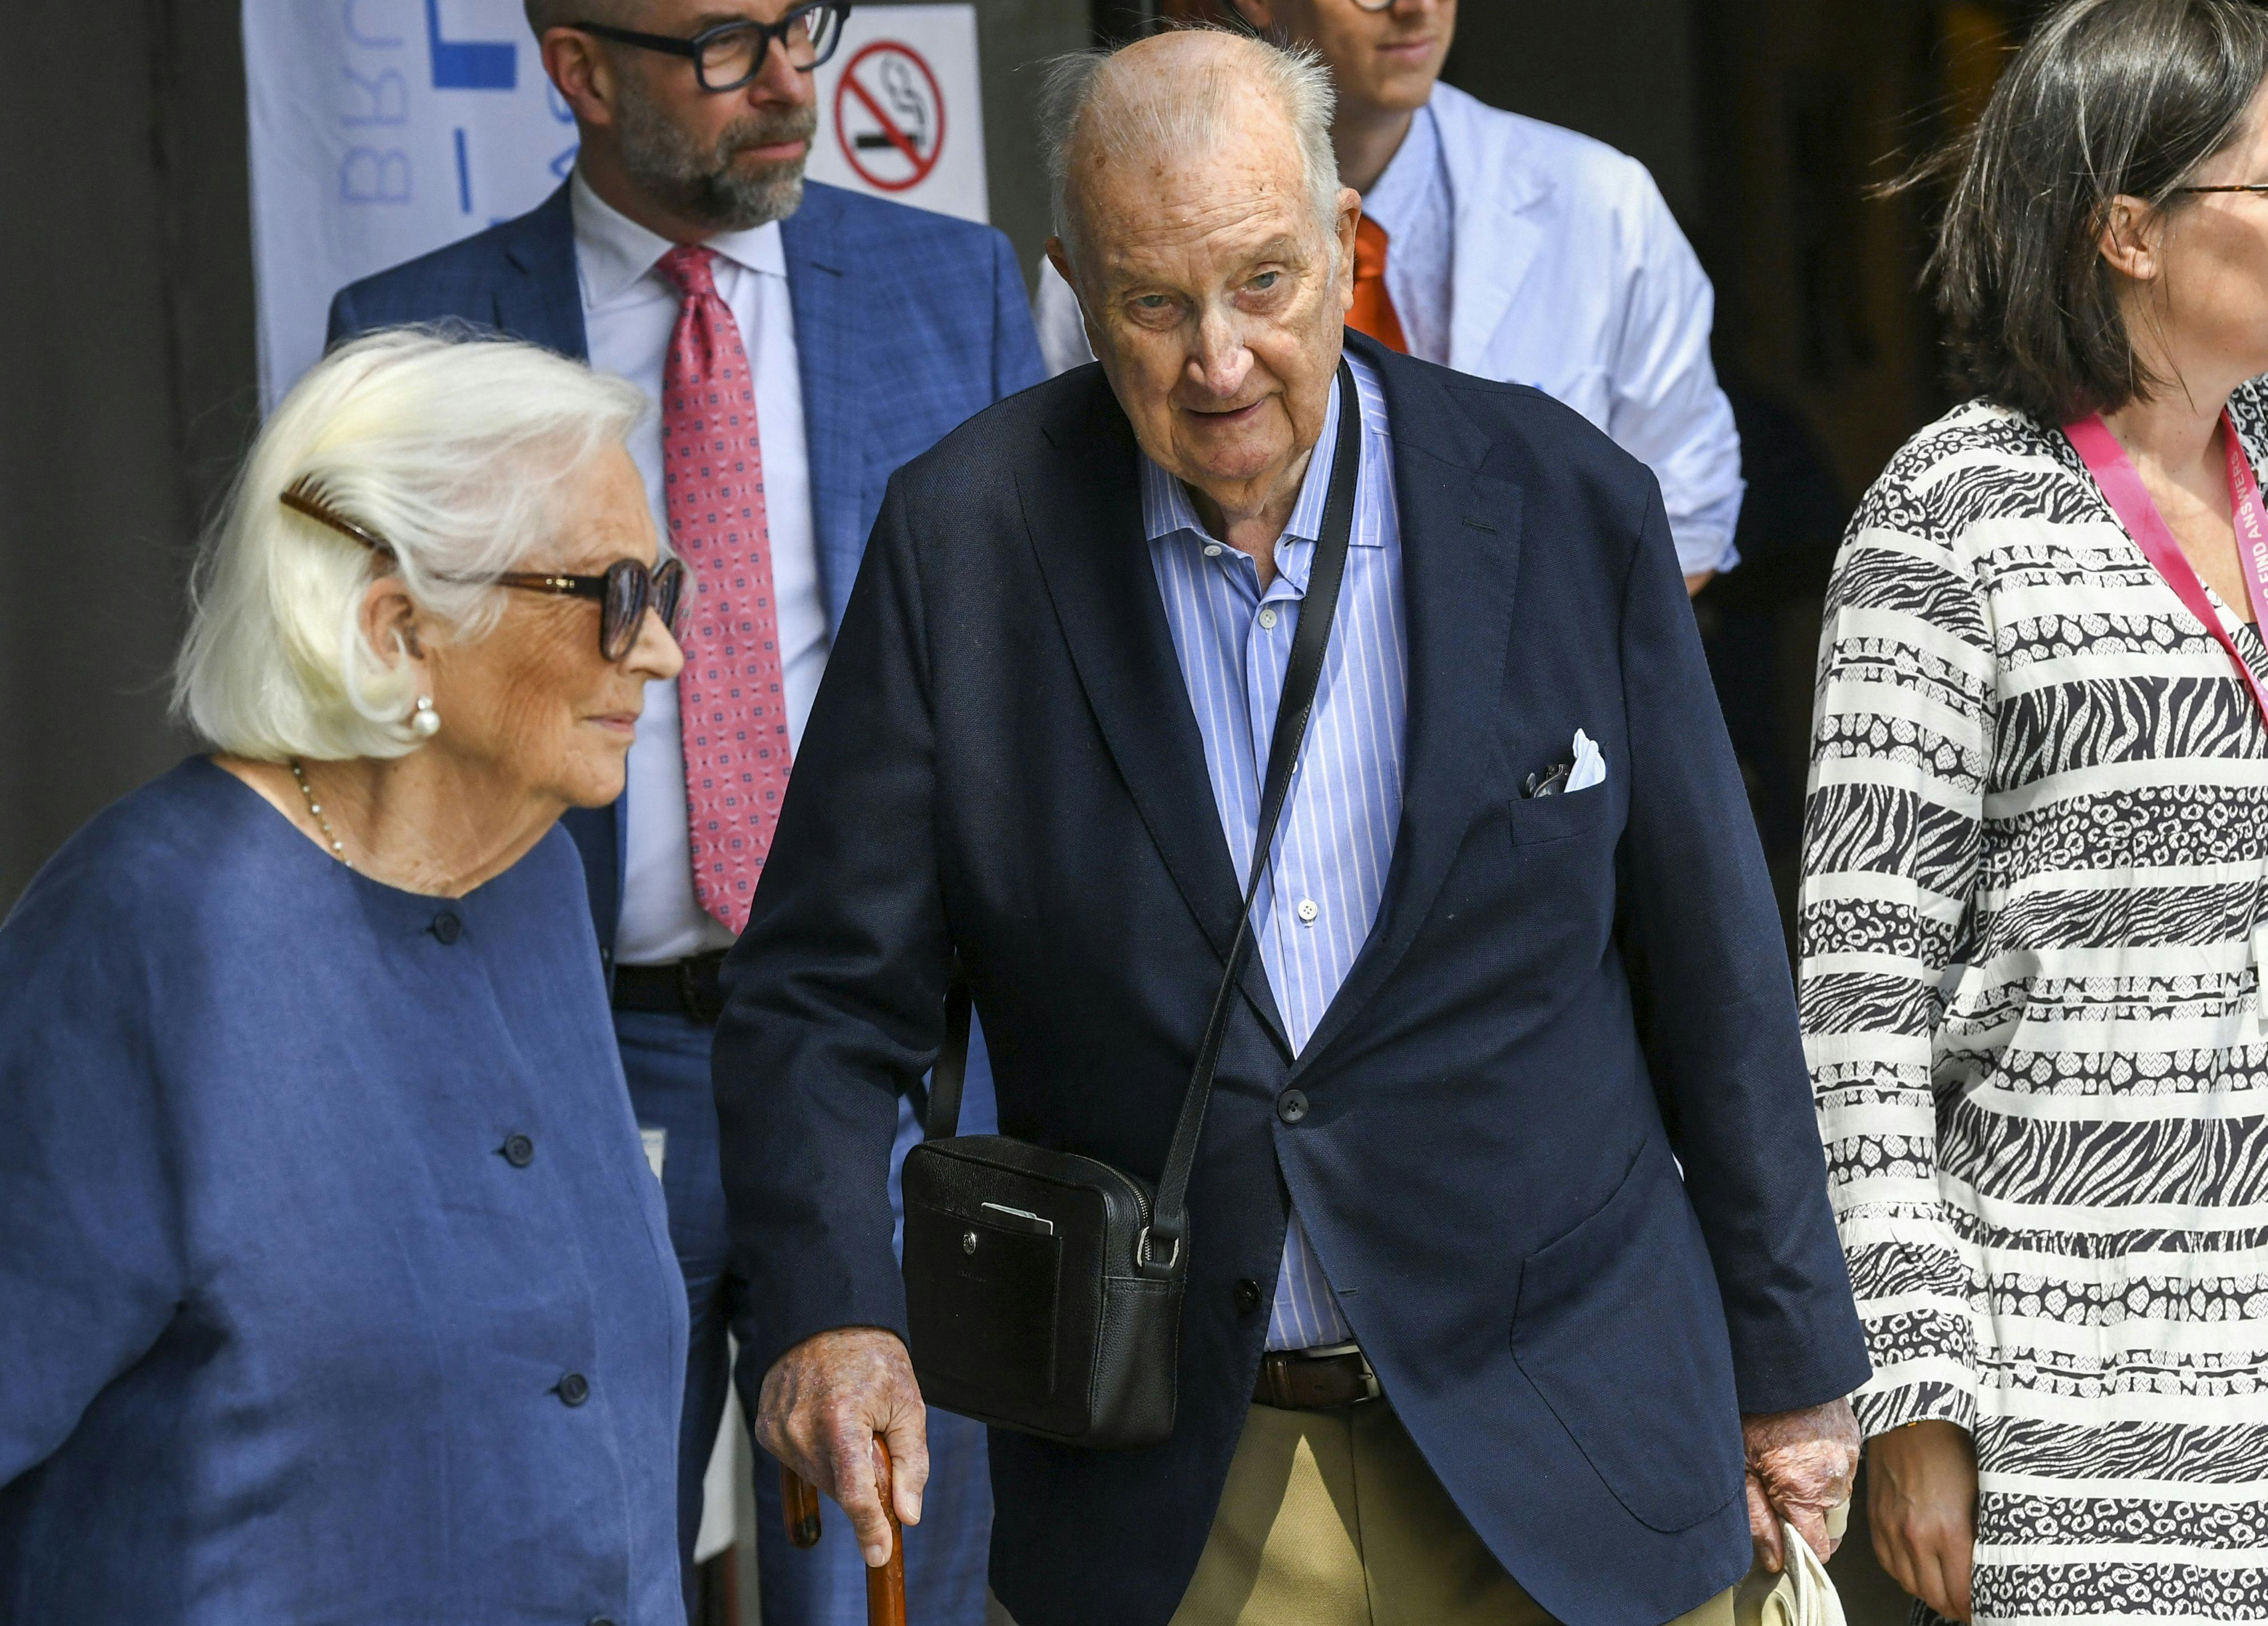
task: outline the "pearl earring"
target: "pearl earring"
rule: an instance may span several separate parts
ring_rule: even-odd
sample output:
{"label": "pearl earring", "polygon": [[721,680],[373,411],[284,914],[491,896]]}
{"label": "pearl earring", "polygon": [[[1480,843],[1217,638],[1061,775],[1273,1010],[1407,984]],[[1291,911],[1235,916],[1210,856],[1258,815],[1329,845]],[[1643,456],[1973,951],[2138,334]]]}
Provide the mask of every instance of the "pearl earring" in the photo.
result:
{"label": "pearl earring", "polygon": [[441,721],[430,696],[421,695],[416,700],[409,723],[412,732],[422,739],[429,739],[438,733],[441,725]]}

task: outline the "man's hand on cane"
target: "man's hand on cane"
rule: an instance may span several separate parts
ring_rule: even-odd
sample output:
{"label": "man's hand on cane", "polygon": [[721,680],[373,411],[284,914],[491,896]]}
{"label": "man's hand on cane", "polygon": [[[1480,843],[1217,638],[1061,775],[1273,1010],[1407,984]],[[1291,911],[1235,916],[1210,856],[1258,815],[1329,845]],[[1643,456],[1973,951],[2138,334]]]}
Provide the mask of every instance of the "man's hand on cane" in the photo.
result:
{"label": "man's hand on cane", "polygon": [[872,1442],[879,1434],[887,1446],[894,1465],[894,1500],[898,1518],[905,1526],[918,1524],[928,1470],[924,1408],[905,1347],[895,1334],[875,1328],[850,1328],[814,1335],[782,1355],[764,1377],[754,1431],[758,1442],[779,1461],[837,1502],[850,1518],[869,1568],[880,1567],[891,1556],[893,1539],[877,1492]]}
{"label": "man's hand on cane", "polygon": [[1748,1471],[1747,1495],[1751,1534],[1758,1563],[1775,1574],[1786,1567],[1780,1521],[1792,1525],[1824,1562],[1839,1544],[1826,1526],[1829,1513],[1851,1496],[1863,1438],[1847,1399],[1789,1412],[1744,1415],[1742,1424]]}

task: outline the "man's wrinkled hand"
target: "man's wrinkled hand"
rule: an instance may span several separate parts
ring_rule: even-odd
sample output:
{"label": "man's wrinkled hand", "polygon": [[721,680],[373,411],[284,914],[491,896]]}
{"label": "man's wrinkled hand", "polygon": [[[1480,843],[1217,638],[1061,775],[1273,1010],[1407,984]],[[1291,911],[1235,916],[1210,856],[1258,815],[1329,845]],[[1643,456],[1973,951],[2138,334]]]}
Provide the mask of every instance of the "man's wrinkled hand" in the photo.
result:
{"label": "man's wrinkled hand", "polygon": [[1847,1400],[1787,1412],[1744,1415],[1742,1424],[1747,1467],[1747,1497],[1752,1539],[1758,1562],[1770,1572],[1779,1573],[1786,1564],[1780,1523],[1791,1525],[1824,1563],[1839,1543],[1828,1529],[1828,1514],[1850,1497],[1860,1454],[1861,1433]]}
{"label": "man's wrinkled hand", "polygon": [[886,1441],[893,1461],[896,1514],[904,1525],[918,1524],[929,1467],[925,1434],[925,1410],[905,1347],[894,1333],[876,1328],[849,1328],[814,1335],[782,1355],[764,1377],[753,1432],[763,1448],[839,1505],[851,1521],[869,1569],[888,1562],[893,1538],[879,1497],[873,1441],[879,1435]]}

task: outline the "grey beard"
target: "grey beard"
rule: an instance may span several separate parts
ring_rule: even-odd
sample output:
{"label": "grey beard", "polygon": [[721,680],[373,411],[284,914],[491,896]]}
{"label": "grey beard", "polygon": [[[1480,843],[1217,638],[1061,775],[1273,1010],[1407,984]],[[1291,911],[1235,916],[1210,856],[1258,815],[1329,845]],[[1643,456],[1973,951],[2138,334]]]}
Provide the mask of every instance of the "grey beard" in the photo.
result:
{"label": "grey beard", "polygon": [[786,116],[739,121],[725,131],[713,150],[703,151],[668,119],[664,110],[627,77],[621,82],[619,141],[624,170],[639,189],[674,215],[713,231],[745,231],[786,217],[800,205],[805,161],[777,165],[752,173],[733,163],[735,155],[745,149],[814,136],[817,121],[815,107]]}

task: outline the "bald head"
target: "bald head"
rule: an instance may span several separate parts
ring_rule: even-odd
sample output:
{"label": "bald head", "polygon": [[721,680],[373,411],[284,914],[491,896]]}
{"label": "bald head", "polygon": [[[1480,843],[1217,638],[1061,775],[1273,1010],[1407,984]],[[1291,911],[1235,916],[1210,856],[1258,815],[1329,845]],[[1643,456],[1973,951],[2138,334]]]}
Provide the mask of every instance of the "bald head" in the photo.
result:
{"label": "bald head", "polygon": [[641,8],[640,0],[524,0],[526,16],[538,40],[550,28],[571,26],[586,20],[613,26],[633,26]]}
{"label": "bald head", "polygon": [[1145,453],[1192,491],[1202,519],[1225,541],[1269,562],[1329,408],[1349,301],[1359,197],[1337,186],[1329,129],[1333,97],[1316,58],[1221,31],[1186,30],[1058,63],[1049,83],[1048,136],[1058,227],[1049,253],[1077,293],[1098,361]]}
{"label": "bald head", "polygon": [[1090,195],[1110,183],[1204,159],[1226,143],[1274,147],[1293,162],[1319,225],[1328,235],[1337,211],[1338,180],[1329,135],[1334,95],[1328,69],[1311,49],[1280,48],[1245,34],[1213,28],[1170,30],[1112,51],[1083,52],[1058,59],[1051,67],[1042,97],[1043,135],[1052,190],[1054,229],[1077,260]]}

